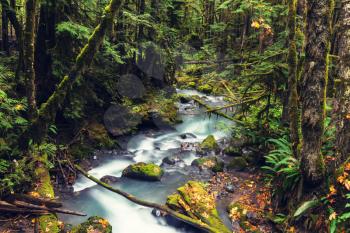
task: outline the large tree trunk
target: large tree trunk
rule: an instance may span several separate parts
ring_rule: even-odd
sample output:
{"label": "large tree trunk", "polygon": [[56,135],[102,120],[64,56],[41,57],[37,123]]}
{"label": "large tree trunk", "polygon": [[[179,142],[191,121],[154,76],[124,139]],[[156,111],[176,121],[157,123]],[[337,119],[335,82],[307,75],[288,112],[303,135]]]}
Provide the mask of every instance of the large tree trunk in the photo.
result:
{"label": "large tree trunk", "polygon": [[339,99],[338,117],[337,128],[337,137],[336,145],[338,161],[341,163],[350,157],[350,0],[342,0],[341,11],[339,21],[339,56],[340,60],[339,65],[339,69],[340,85],[337,89],[337,96]]}
{"label": "large tree trunk", "polygon": [[95,29],[88,42],[77,57],[75,64],[70,73],[63,78],[54,92],[45,103],[41,105],[38,115],[27,131],[23,134],[22,141],[26,147],[27,142],[32,139],[36,142],[40,142],[47,133],[48,125],[54,121],[58,110],[61,109],[67,95],[67,93],[71,91],[74,83],[84,72],[91,64],[96,53],[97,53],[103,42],[107,31],[110,30],[115,18],[122,6],[124,0],[112,0],[106,8],[100,24]]}
{"label": "large tree trunk", "polygon": [[330,26],[332,7],[332,0],[308,0],[307,25],[306,29],[307,37],[305,55],[305,59],[304,72],[301,85],[302,117],[302,127],[303,141],[301,154],[302,158],[301,167],[306,183],[313,185],[319,184],[323,181],[325,173],[323,157],[321,153],[322,139],[324,131],[325,106],[326,102],[326,91],[328,71],[328,59],[330,34]]}
{"label": "large tree trunk", "polygon": [[8,18],[6,12],[6,11],[3,6],[2,11],[2,49],[8,56],[10,52],[9,49],[9,43],[8,26]]}
{"label": "large tree trunk", "polygon": [[37,4],[36,0],[27,0],[26,5],[26,21],[24,35],[24,62],[26,86],[27,90],[28,109],[29,119],[32,120],[37,116],[36,94],[35,73],[34,68],[34,49],[35,45],[36,15]]}
{"label": "large tree trunk", "polygon": [[56,27],[57,9],[56,0],[47,0],[41,4],[39,21],[38,24],[38,30],[36,40],[36,44],[41,46],[36,46],[35,53],[35,72],[37,91],[37,95],[36,97],[38,105],[46,101],[50,94],[54,91],[56,82],[53,77],[52,72],[52,54],[51,50],[55,47],[56,43],[55,39]]}
{"label": "large tree trunk", "polygon": [[8,18],[11,23],[12,24],[15,31],[17,41],[18,45],[19,56],[17,69],[16,72],[16,76],[17,80],[19,77],[19,75],[23,67],[23,30],[22,25],[17,18],[15,9],[12,8],[9,3],[8,0],[0,0],[2,7],[3,10],[5,11]]}
{"label": "large tree trunk", "polygon": [[288,80],[289,94],[289,105],[288,103],[289,108],[290,130],[290,136],[292,144],[293,152],[296,157],[298,156],[299,134],[299,128],[298,130],[299,125],[298,120],[299,119],[298,112],[298,101],[297,78],[297,59],[296,36],[296,13],[297,15],[296,8],[296,0],[289,0],[289,14],[288,18],[289,40],[289,52],[288,56],[289,74]]}

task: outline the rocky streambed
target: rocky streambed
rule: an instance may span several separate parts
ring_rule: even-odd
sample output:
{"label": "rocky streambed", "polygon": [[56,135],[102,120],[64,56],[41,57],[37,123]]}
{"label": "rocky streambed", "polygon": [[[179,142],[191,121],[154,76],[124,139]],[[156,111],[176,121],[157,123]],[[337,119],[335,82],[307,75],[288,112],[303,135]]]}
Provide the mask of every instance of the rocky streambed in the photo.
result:
{"label": "rocky streambed", "polygon": [[[169,196],[177,192],[180,186],[189,187],[187,182],[195,180],[210,183],[205,188],[217,203],[218,215],[229,228],[238,227],[231,223],[232,215],[232,209],[227,208],[233,198],[240,199],[234,196],[246,180],[237,177],[246,177],[257,183],[257,177],[249,177],[248,173],[242,171],[246,170],[253,151],[245,151],[244,157],[239,150],[229,146],[230,128],[234,126],[232,122],[216,116],[209,117],[205,110],[196,105],[193,101],[184,100],[179,105],[179,115],[183,122],[173,127],[162,127],[144,130],[133,136],[124,139],[122,145],[125,150],[97,151],[94,156],[99,165],[90,170],[90,174],[113,186],[136,196],[141,199],[158,203],[164,203],[169,202]],[[170,218],[159,218],[157,211],[139,206],[125,199],[98,186],[84,177],[79,177],[74,186],[74,193],[65,197],[63,201],[65,205],[71,209],[84,212],[89,216],[100,216],[108,220],[113,228],[113,232],[124,233],[168,233],[179,232],[188,233],[200,231]],[[207,96],[198,92],[190,90],[178,90],[181,95],[197,95],[211,106],[219,106],[225,104],[222,97]],[[76,225],[86,220],[88,218],[74,217],[66,218],[62,216],[64,222]],[[236,175],[231,177],[233,173],[225,171],[234,171]]]}

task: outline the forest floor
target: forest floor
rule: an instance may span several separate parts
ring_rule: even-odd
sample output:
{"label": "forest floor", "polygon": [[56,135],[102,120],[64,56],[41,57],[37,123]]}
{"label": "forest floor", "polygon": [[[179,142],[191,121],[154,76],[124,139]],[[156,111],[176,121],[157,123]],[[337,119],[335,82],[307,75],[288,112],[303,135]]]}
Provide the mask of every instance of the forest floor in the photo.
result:
{"label": "forest floor", "polygon": [[[276,232],[271,221],[267,220],[268,213],[272,213],[270,198],[270,190],[264,183],[262,175],[254,170],[249,172],[224,172],[218,173],[214,176],[212,178],[209,184],[209,188],[211,192],[218,196],[218,200],[223,199],[230,203],[227,208],[233,227],[233,232],[263,232],[265,233]],[[227,184],[229,184],[229,188]]]}
{"label": "forest floor", "polygon": [[29,215],[25,216],[21,215],[20,216],[10,217],[12,218],[6,217],[0,217],[0,233],[31,233],[35,232],[35,221],[31,221],[33,220]]}

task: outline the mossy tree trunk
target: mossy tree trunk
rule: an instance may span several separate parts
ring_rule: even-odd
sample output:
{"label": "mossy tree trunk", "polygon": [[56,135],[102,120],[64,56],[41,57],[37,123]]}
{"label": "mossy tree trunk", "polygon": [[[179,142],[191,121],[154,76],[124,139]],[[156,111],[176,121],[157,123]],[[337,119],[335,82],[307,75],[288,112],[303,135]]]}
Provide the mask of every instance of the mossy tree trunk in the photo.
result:
{"label": "mossy tree trunk", "polygon": [[15,9],[9,4],[8,0],[0,0],[2,6],[2,10],[6,12],[6,16],[7,16],[15,31],[17,41],[18,45],[19,56],[18,60],[18,64],[16,72],[16,78],[18,79],[21,71],[23,67],[23,29],[22,25],[18,19],[16,13]]}
{"label": "mossy tree trunk", "polygon": [[6,53],[8,56],[10,52],[9,49],[9,43],[8,26],[8,18],[6,13],[6,9],[5,11],[3,7],[2,9],[2,51],[6,52]]}
{"label": "mossy tree trunk", "polygon": [[298,156],[299,134],[299,128],[298,130],[299,125],[298,120],[299,119],[298,112],[298,101],[297,78],[297,59],[296,36],[296,6],[297,0],[289,0],[289,14],[288,18],[289,40],[289,50],[288,57],[289,75],[288,79],[289,95],[289,105],[288,103],[289,108],[290,130],[290,136],[292,144],[293,152],[296,157]]}
{"label": "mossy tree trunk", "polygon": [[321,153],[322,139],[324,131],[325,108],[326,100],[326,91],[328,72],[328,56],[329,50],[331,11],[332,13],[333,3],[331,0],[308,0],[307,24],[306,28],[307,38],[305,52],[305,57],[304,72],[301,83],[302,123],[302,132],[303,138],[301,156],[301,166],[305,182],[311,185],[316,185],[321,183],[324,179],[325,174],[324,165],[324,161]]}
{"label": "mossy tree trunk", "polygon": [[[105,9],[105,13],[100,23],[96,28],[86,45],[76,59],[75,65],[69,74],[65,76],[55,91],[41,107],[38,112],[34,103],[30,103],[30,108],[38,114],[31,114],[33,118],[32,123],[20,141],[23,140],[26,147],[31,138],[35,143],[40,144],[46,139],[48,124],[55,122],[56,113],[62,106],[66,96],[79,76],[87,69],[92,62],[94,56],[102,44],[107,31],[110,29],[116,15],[122,6],[123,0],[111,0],[109,5]],[[27,13],[26,18],[25,39],[25,72],[28,85],[35,85],[34,60],[35,23],[36,7],[36,0],[28,0],[26,6]],[[44,197],[54,198],[54,193],[51,182],[49,171],[47,167],[47,156],[39,153],[41,152],[32,152],[31,158],[35,164],[35,180],[36,185],[34,190]],[[59,232],[57,217],[53,214],[39,217],[39,224],[42,232]],[[35,94],[33,87],[29,87],[30,94]],[[33,96],[29,94],[28,98],[30,102]]]}
{"label": "mossy tree trunk", "polygon": [[33,139],[34,142],[39,142],[46,136],[48,125],[54,121],[56,117],[57,111],[61,109],[67,95],[72,89],[74,83],[86,70],[92,62],[95,55],[101,47],[108,30],[110,30],[115,17],[121,8],[124,0],[111,0],[109,4],[106,8],[100,24],[95,29],[88,42],[77,57],[74,67],[71,69],[70,73],[63,78],[54,92],[44,104],[42,104],[39,110],[38,115],[29,128],[22,137],[24,143],[27,143],[29,139]]}
{"label": "mossy tree trunk", "polygon": [[36,24],[37,0],[26,0],[26,19],[24,35],[24,39],[25,43],[24,44],[24,71],[26,84],[26,88],[28,104],[28,111],[29,119],[32,120],[37,116],[36,93],[35,75],[34,66],[34,54],[35,42],[36,28]]}
{"label": "mossy tree trunk", "polygon": [[341,163],[345,161],[350,155],[350,0],[342,0],[341,10],[340,14],[339,23],[339,69],[340,84],[337,90],[337,96],[339,101],[338,112],[337,133],[337,137],[336,145],[338,161]]}

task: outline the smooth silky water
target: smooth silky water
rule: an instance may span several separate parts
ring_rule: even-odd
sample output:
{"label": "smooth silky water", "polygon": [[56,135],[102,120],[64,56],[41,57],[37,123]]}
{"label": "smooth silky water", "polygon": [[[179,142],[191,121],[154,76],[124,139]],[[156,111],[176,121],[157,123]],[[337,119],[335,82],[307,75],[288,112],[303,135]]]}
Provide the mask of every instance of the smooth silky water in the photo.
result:
{"label": "smooth silky water", "polygon": [[[175,153],[180,149],[181,143],[188,142],[200,142],[209,135],[214,135],[216,139],[222,139],[229,136],[228,125],[232,123],[224,119],[214,116],[210,117],[200,108],[190,104],[179,104],[179,113],[183,121],[182,123],[175,126],[173,130],[160,130],[154,134],[154,130],[150,133],[144,132],[137,134],[130,139],[127,145],[128,154],[111,159],[107,159],[99,166],[89,171],[89,173],[98,178],[108,175],[120,177],[123,169],[132,163],[141,162],[151,162],[161,165],[163,158]],[[180,224],[176,226],[170,225],[162,218],[157,218],[151,214],[152,209],[143,207],[135,204],[116,194],[102,188],[96,185],[85,177],[79,176],[74,186],[74,195],[63,201],[65,207],[78,211],[84,212],[89,216],[100,216],[109,220],[113,228],[114,233],[193,233],[197,231]],[[119,188],[142,199],[159,203],[165,203],[167,196],[176,191],[176,189],[191,179],[186,171],[185,167],[190,165],[193,160],[197,157],[195,152],[188,151],[183,158],[184,163],[180,166],[165,168],[166,173],[160,182],[152,182],[140,181],[124,178],[112,186]],[[206,96],[207,103],[215,106],[224,104],[223,97]],[[62,216],[63,220],[68,223],[75,224],[81,223],[88,218]],[[204,97],[204,95],[196,91],[188,90],[178,90],[179,93]],[[185,133],[195,134],[196,138],[188,137],[182,140],[180,136]]]}

